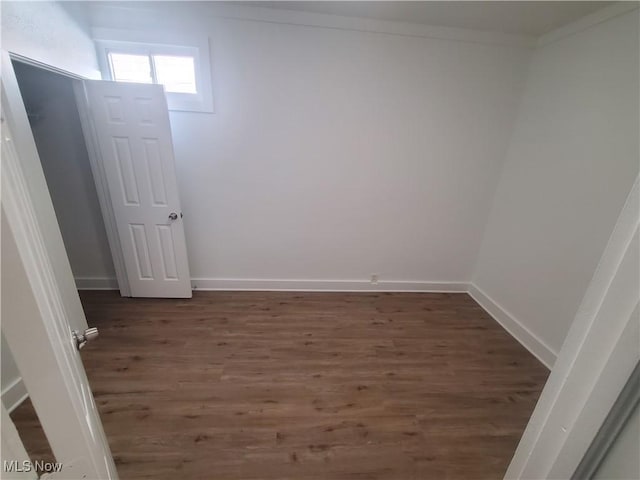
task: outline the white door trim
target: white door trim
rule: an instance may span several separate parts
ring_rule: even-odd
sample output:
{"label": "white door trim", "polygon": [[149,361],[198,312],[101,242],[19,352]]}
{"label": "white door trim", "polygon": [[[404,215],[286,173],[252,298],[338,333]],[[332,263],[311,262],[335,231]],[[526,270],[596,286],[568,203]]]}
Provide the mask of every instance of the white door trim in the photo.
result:
{"label": "white door trim", "polygon": [[[70,310],[59,287],[60,279],[55,273],[42,231],[42,219],[37,215],[25,175],[25,159],[18,156],[12,135],[14,125],[12,112],[5,111],[6,99],[3,76],[2,91],[3,110],[2,137],[2,198],[2,329],[31,398],[56,460],[76,469],[68,478],[117,479],[117,474],[113,460],[79,355],[73,343],[69,323]],[[66,274],[68,282],[73,282],[70,269]]]}
{"label": "white door trim", "polygon": [[640,274],[639,270],[640,178],[637,178],[618,220],[551,373],[505,476],[509,479],[571,478],[630,376],[640,357],[638,342],[640,335]]}

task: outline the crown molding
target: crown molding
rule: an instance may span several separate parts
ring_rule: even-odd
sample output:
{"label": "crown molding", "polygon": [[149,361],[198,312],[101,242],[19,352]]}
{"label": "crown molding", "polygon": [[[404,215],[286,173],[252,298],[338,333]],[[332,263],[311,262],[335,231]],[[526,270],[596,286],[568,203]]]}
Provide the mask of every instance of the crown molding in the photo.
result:
{"label": "crown molding", "polygon": [[540,47],[550,44],[606,21],[616,17],[630,12],[639,8],[640,2],[634,1],[621,1],[604,8],[552,31],[540,36],[537,42],[537,46]]}
{"label": "crown molding", "polygon": [[163,2],[156,2],[150,7],[137,5],[133,3],[113,5],[106,3],[93,4],[89,2],[92,20],[92,27],[109,27],[103,22],[113,14],[117,18],[126,18],[128,23],[135,22],[135,12],[145,13],[139,17],[150,26],[158,22],[149,23],[150,19],[162,21],[162,8],[173,21],[180,16],[180,24],[185,27],[184,20],[191,19],[187,28],[202,26],[202,21],[216,18],[246,21],[250,21],[363,32],[402,36],[428,38],[451,41],[523,48],[532,48],[536,46],[537,36],[523,35],[471,29],[436,26],[405,22],[380,20],[358,17],[351,17],[300,11],[228,4],[210,4],[206,2],[196,3],[197,12],[191,14],[180,12],[177,5],[163,5]]}

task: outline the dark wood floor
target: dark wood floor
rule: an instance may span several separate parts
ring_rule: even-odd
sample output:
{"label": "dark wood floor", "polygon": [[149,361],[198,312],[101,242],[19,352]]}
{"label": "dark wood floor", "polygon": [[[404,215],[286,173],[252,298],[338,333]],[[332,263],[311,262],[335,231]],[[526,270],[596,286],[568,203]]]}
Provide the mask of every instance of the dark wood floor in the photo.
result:
{"label": "dark wood floor", "polygon": [[[101,338],[81,352],[121,479],[394,479],[501,479],[549,372],[465,294],[428,294],[197,292],[192,300],[122,299],[114,292],[83,292],[82,299],[90,325],[99,326]],[[38,436],[32,408],[27,402],[12,414],[32,456],[46,456],[46,446]]]}

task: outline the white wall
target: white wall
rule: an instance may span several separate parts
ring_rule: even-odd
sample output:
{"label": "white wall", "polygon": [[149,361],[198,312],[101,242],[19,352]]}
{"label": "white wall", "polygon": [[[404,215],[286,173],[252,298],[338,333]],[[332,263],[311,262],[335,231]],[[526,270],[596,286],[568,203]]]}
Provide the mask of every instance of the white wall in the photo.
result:
{"label": "white wall", "polygon": [[639,81],[638,11],[635,10],[538,48],[532,59],[523,100],[485,234],[473,283],[509,315],[515,327],[526,329],[538,351],[558,352],[625,200],[637,174],[639,165],[638,130]]}
{"label": "white wall", "polygon": [[[91,77],[99,77],[94,45],[87,31],[87,26],[78,23],[78,16],[72,16],[59,4],[51,2],[19,2],[3,1],[1,13],[2,49],[34,59],[80,75]],[[18,378],[18,372],[8,367],[13,364],[9,349],[2,348],[2,366],[8,365],[1,375],[1,388],[4,393]]]}
{"label": "white wall", "polygon": [[382,279],[424,282],[468,282],[514,119],[530,49],[359,31],[212,17],[203,5],[188,9],[158,3],[144,13],[102,5],[92,8],[92,22],[95,27],[205,31],[210,38],[215,114],[172,112],[171,117],[192,277],[210,279],[298,279],[367,281],[373,272]]}
{"label": "white wall", "polygon": [[0,350],[1,360],[0,364],[1,394],[1,400],[5,407],[10,410],[18,404],[24,397],[26,390],[21,380],[21,376],[4,336],[5,335],[1,335],[0,344]]}
{"label": "white wall", "polygon": [[100,78],[93,42],[88,33],[87,25],[82,23],[78,7],[64,7],[56,2],[38,2],[2,1],[1,28],[2,49],[33,59],[88,78]]}

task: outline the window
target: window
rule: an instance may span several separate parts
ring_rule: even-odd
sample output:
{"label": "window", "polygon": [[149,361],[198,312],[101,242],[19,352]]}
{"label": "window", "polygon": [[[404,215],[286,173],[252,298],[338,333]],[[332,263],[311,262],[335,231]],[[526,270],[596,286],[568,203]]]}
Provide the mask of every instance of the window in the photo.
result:
{"label": "window", "polygon": [[150,66],[149,57],[145,55],[138,55],[121,53],[109,52],[108,55],[110,70],[112,80],[125,82],[148,83],[154,83],[151,72]]}
{"label": "window", "polygon": [[178,56],[157,55],[152,57],[153,70],[155,71],[157,83],[163,84],[168,92],[187,93],[193,94],[197,93],[196,89],[195,66],[194,57]]}
{"label": "window", "polygon": [[164,85],[169,110],[177,110],[203,112],[213,112],[213,107],[209,61],[209,47],[207,38],[159,38],[144,33],[101,29],[95,29],[93,33],[98,49],[103,78],[119,82],[152,83]]}
{"label": "window", "polygon": [[109,51],[107,55],[112,79],[116,81],[143,83],[155,83],[164,85],[166,92],[177,93],[197,94],[195,67],[195,62],[193,56],[161,55],[139,55]]}

